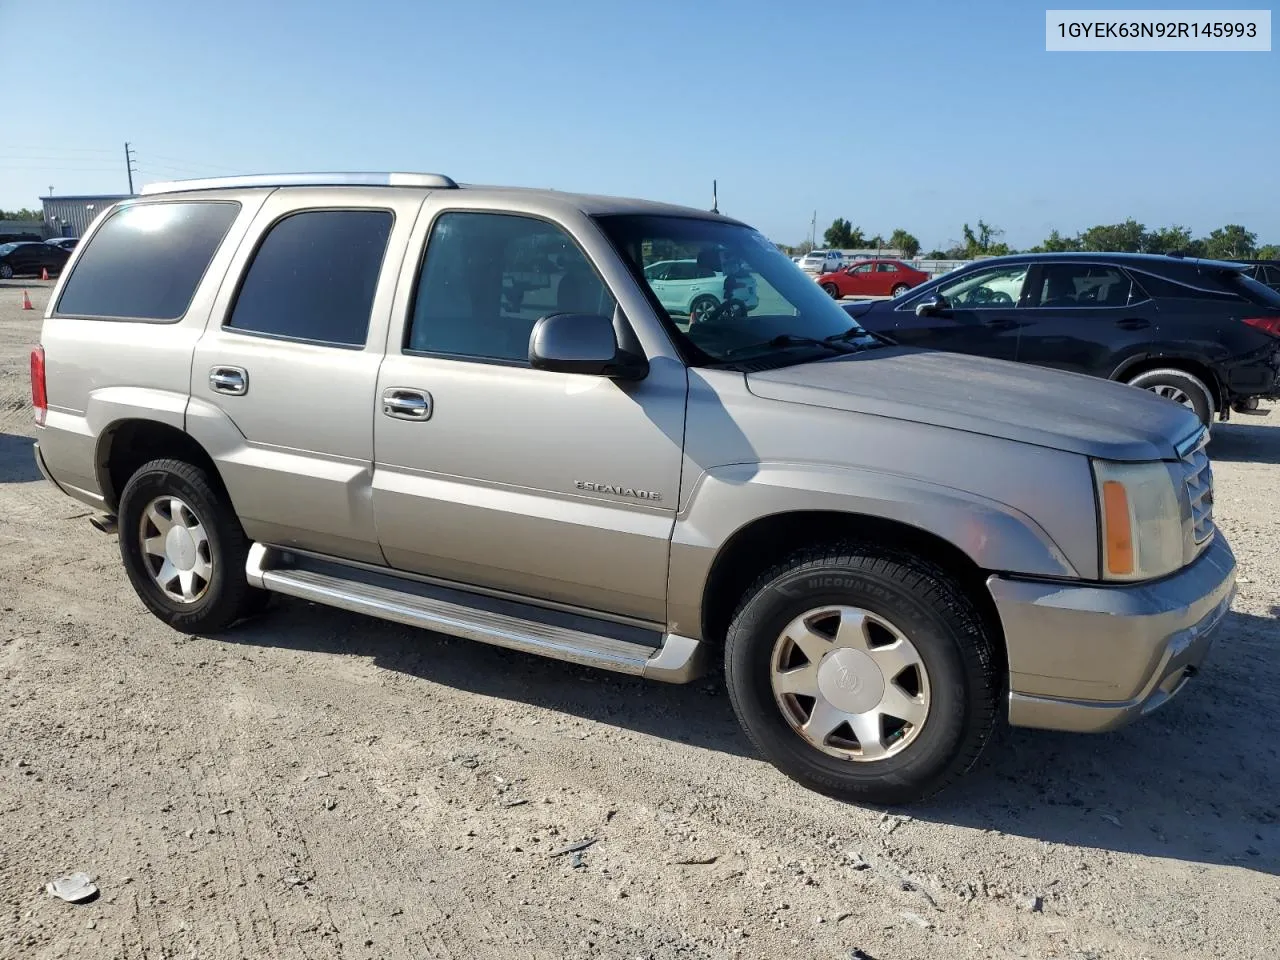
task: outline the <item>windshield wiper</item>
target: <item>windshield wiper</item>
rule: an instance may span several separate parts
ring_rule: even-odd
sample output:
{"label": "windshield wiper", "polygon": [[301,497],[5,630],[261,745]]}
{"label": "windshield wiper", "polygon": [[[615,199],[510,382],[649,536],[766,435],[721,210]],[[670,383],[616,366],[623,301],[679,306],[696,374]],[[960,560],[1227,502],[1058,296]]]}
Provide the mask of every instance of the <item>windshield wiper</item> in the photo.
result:
{"label": "windshield wiper", "polygon": [[874,335],[860,326],[856,324],[849,329],[843,332],[824,338],[824,342],[831,343],[847,343],[859,337],[865,337],[874,339]]}
{"label": "windshield wiper", "polygon": [[810,345],[820,347],[836,353],[843,354],[853,352],[848,346],[837,340],[829,339],[819,339],[805,336],[790,334],[780,334],[767,341],[739,346],[726,351],[723,355],[725,359],[738,354],[754,350],[803,345]]}

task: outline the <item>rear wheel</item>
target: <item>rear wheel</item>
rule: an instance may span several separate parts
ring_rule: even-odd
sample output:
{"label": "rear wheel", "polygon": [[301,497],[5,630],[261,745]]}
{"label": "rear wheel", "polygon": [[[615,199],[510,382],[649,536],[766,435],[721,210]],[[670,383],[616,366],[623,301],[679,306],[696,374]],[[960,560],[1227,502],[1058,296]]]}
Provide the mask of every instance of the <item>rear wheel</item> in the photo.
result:
{"label": "rear wheel", "polygon": [[121,496],[118,524],[120,550],[125,569],[138,596],[157,617],[178,630],[190,633],[216,632],[264,608],[268,594],[250,587],[245,576],[245,563],[250,544],[227,498],[203,469],[183,461],[167,459],[145,463],[128,481]]}
{"label": "rear wheel", "polygon": [[822,284],[825,292],[834,299],[840,299],[840,292],[838,286],[833,283]]}
{"label": "rear wheel", "polygon": [[752,742],[782,772],[806,786],[837,798],[872,803],[905,803],[928,797],[961,775],[976,761],[994,726],[1000,685],[993,646],[973,603],[944,571],[914,556],[867,545],[848,544],[801,551],[762,576],[747,593],[729,628],[725,654],[727,683],[735,711]]}
{"label": "rear wheel", "polygon": [[1145,372],[1129,380],[1129,385],[1144,389],[1183,405],[1194,412],[1205,425],[1210,425],[1214,412],[1211,392],[1203,381],[1191,374],[1177,368],[1165,368]]}

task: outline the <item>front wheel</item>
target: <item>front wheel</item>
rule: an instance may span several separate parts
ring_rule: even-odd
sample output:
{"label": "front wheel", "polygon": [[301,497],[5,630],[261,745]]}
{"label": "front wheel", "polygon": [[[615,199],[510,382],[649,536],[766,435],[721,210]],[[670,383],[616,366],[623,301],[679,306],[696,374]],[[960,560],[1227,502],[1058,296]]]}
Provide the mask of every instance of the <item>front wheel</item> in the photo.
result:
{"label": "front wheel", "polygon": [[690,320],[691,324],[701,322],[716,312],[720,305],[720,301],[714,296],[709,294],[697,297],[692,302],[689,309]]}
{"label": "front wheel", "polygon": [[250,543],[226,497],[203,469],[182,461],[162,458],[145,464],[130,478],[121,496],[118,523],[119,545],[124,567],[138,596],[153,614],[177,630],[189,633],[217,632],[262,609],[269,594],[250,588],[244,572]]}
{"label": "front wheel", "polygon": [[891,291],[891,296],[895,298],[900,296],[911,288],[906,284],[898,284],[893,287]]}
{"label": "front wheel", "polygon": [[828,283],[823,285],[824,291],[833,299],[840,299],[841,295],[838,286],[833,283]]}
{"label": "front wheel", "polygon": [[810,788],[844,800],[889,804],[913,802],[937,792],[965,772],[978,758],[994,727],[1000,684],[992,642],[972,602],[944,571],[912,555],[866,545],[849,545],[803,550],[762,576],[746,595],[729,628],[725,654],[727,683],[735,711],[753,744],[783,773]]}
{"label": "front wheel", "polygon": [[9,264],[5,263],[6,264],[0,264],[0,279],[12,279],[14,276],[14,272],[12,268]]}

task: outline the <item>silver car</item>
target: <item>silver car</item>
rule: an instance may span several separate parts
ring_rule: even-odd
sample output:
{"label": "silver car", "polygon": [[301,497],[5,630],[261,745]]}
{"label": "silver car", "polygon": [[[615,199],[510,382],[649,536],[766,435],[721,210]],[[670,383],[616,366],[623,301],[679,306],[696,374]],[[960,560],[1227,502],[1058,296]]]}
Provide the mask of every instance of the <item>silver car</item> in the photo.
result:
{"label": "silver car", "polygon": [[[1212,518],[1212,476],[1203,427],[1186,408],[1140,390],[1023,365],[890,346],[867,334],[770,241],[747,225],[701,210],[547,191],[469,187],[432,174],[306,174],[158,184],[102,213],[76,249],[54,293],[31,364],[39,467],[54,485],[95,509],[98,528],[118,534],[122,563],[143,604],[178,631],[217,632],[260,612],[275,593],[568,661],[678,683],[722,663],[733,707],[754,744],[782,771],[811,788],[856,801],[904,802],[934,793],[971,767],[1002,713],[1012,724],[1082,732],[1110,730],[1165,704],[1196,671],[1234,595],[1235,559]],[[678,323],[647,271],[657,262],[732,262],[759,283],[755,310],[712,310],[693,324]]]}

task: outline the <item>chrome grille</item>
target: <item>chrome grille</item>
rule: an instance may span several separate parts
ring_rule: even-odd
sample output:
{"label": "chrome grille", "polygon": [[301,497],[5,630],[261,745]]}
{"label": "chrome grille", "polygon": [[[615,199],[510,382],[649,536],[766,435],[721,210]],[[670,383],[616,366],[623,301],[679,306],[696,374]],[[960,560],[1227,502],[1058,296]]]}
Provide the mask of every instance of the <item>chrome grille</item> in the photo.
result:
{"label": "chrome grille", "polygon": [[1213,511],[1213,481],[1210,460],[1205,448],[1208,441],[1205,435],[1196,446],[1182,457],[1181,464],[1190,502],[1194,541],[1201,545],[1212,536],[1214,530]]}

